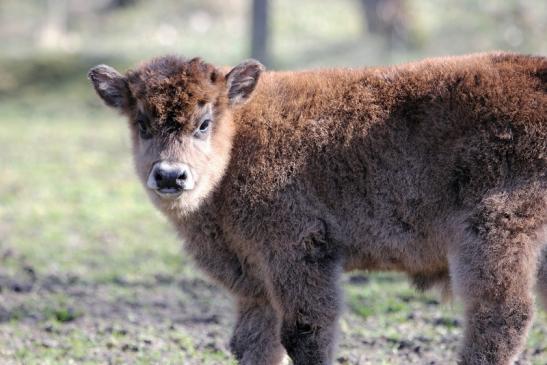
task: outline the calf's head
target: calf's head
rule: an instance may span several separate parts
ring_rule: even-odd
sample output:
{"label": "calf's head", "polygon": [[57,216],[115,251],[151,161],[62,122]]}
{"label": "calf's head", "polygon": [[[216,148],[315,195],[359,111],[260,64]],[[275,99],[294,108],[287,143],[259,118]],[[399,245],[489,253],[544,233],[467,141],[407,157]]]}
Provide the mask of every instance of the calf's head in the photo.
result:
{"label": "calf's head", "polygon": [[195,210],[220,181],[228,165],[235,128],[231,110],[249,100],[264,68],[258,61],[248,60],[241,63],[226,74],[197,58],[188,61],[174,56],[169,56],[153,60],[123,75],[111,67],[104,65],[96,66],[89,71],[89,77],[96,91],[106,104],[128,116],[132,139],[134,158],[137,172],[153,201],[161,207],[175,210],[182,215]]}

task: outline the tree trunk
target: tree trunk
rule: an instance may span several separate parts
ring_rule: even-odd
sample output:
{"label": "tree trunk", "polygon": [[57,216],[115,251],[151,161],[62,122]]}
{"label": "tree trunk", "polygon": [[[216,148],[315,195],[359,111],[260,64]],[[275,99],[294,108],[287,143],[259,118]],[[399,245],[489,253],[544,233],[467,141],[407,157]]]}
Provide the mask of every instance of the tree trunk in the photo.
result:
{"label": "tree trunk", "polygon": [[253,0],[252,5],[252,29],[251,52],[251,56],[266,65],[270,64],[268,44],[268,0]]}
{"label": "tree trunk", "polygon": [[408,39],[408,15],[406,7],[405,0],[360,0],[362,8],[363,20],[366,24],[366,32],[380,36],[384,38],[389,48],[403,48],[407,45]]}

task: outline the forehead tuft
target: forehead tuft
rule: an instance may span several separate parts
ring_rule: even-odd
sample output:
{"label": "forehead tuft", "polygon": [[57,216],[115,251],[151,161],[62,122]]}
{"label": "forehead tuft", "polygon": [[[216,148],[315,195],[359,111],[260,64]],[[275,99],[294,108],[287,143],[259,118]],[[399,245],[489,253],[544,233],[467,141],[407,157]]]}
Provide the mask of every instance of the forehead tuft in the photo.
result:
{"label": "forehead tuft", "polygon": [[160,123],[174,120],[182,123],[190,117],[197,107],[212,101],[219,96],[218,78],[218,71],[211,65],[204,62],[198,58],[190,60],[175,56],[157,58],[143,64],[136,69],[128,72],[127,77],[130,89],[132,93],[148,114]]}

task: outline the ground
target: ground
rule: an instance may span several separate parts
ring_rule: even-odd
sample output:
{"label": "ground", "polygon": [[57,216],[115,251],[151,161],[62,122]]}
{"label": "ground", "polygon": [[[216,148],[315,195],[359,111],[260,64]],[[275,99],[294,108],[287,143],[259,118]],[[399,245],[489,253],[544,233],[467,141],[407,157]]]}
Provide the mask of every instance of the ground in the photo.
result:
{"label": "ground", "polygon": [[[64,93],[63,107],[59,108],[44,91],[0,104],[2,118],[0,128],[0,364],[234,364],[227,350],[233,319],[232,304],[227,294],[214,286],[192,265],[168,224],[151,206],[136,179],[131,163],[127,131],[123,119],[99,106],[90,90],[85,89],[85,99],[78,91]],[[343,277],[347,307],[341,319],[340,345],[336,357],[336,364],[440,364],[453,363],[462,328],[460,305],[440,302],[433,293],[419,294],[400,276],[393,274],[354,273]],[[521,364],[547,364],[547,314],[538,310]],[[32,102],[41,99],[41,107],[35,108]]]}

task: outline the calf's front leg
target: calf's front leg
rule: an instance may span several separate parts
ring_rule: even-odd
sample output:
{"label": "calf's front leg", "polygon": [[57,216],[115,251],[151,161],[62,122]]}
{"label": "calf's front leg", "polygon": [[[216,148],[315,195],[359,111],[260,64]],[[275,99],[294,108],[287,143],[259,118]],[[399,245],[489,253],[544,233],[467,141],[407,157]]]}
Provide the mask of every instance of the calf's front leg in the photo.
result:
{"label": "calf's front leg", "polygon": [[338,285],[338,279],[342,270],[337,256],[327,243],[310,238],[308,243],[296,246],[302,248],[302,252],[286,251],[275,252],[270,258],[268,267],[270,274],[272,299],[276,304],[282,317],[281,334],[281,341],[294,365],[327,365],[332,363],[340,304],[340,295]]}
{"label": "calf's front leg", "polygon": [[200,239],[187,239],[187,250],[193,254],[193,258],[208,275],[227,289],[237,299],[237,320],[230,343],[230,348],[240,365],[276,365],[280,364],[285,353],[280,342],[280,333],[281,322],[277,313],[272,306],[267,296],[265,287],[261,279],[256,276],[257,269],[245,260],[241,260],[229,247],[222,234],[216,226],[211,225],[206,228],[216,240]]}
{"label": "calf's front leg", "polygon": [[285,352],[280,342],[280,320],[277,313],[266,298],[240,298],[238,301],[238,319],[231,339],[230,346],[232,352],[241,365],[253,365],[257,364],[270,365],[281,365]]}

